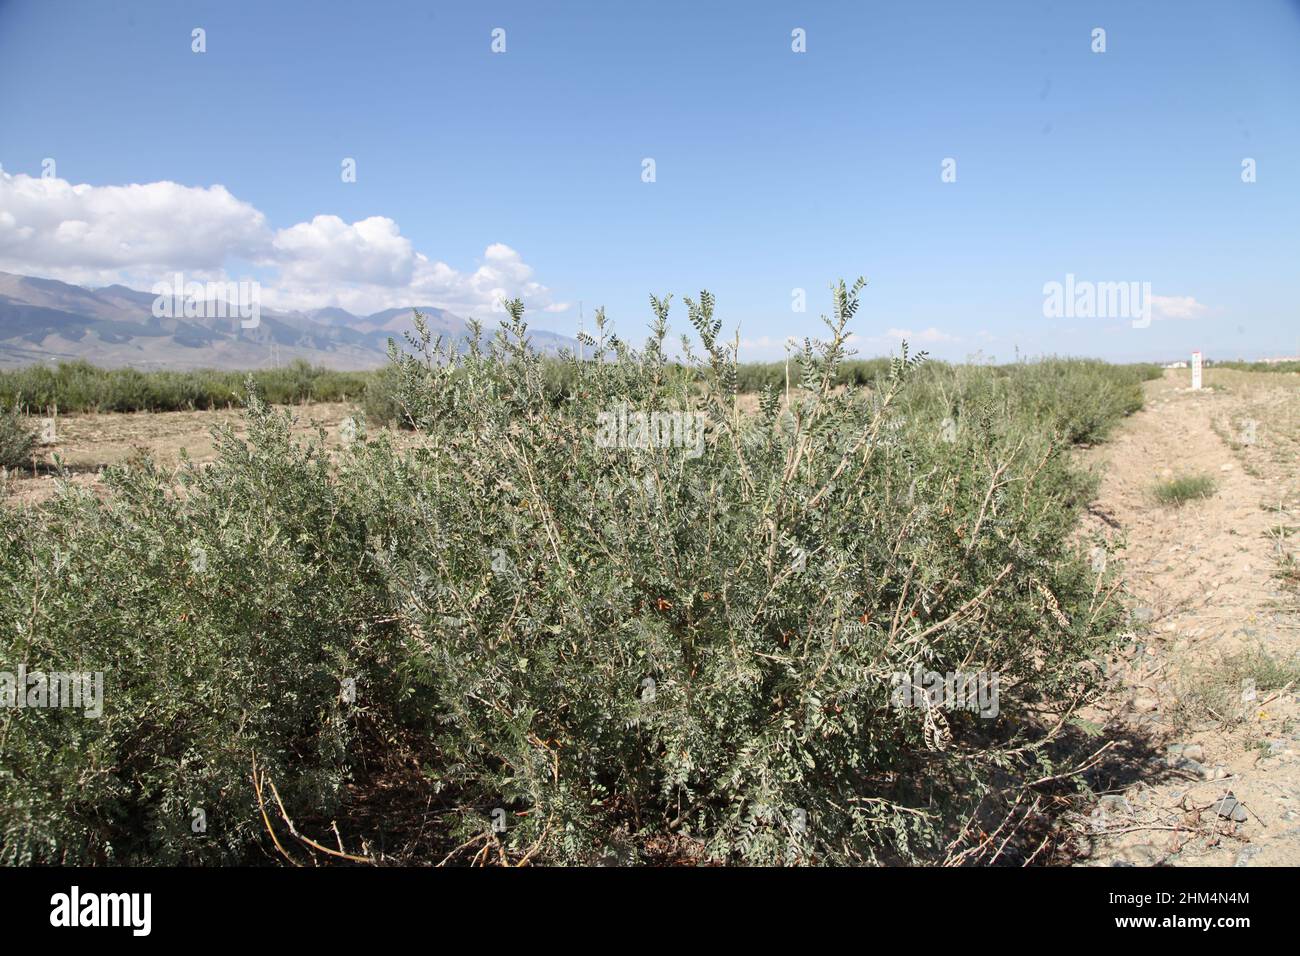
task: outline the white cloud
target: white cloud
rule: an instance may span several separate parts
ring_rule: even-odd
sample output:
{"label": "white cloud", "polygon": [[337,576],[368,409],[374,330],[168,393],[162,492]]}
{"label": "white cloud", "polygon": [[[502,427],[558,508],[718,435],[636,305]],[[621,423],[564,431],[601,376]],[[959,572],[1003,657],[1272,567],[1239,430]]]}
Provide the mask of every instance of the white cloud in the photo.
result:
{"label": "white cloud", "polygon": [[1151,295],[1152,317],[1157,320],[1174,319],[1193,319],[1201,317],[1209,313],[1209,307],[1199,302],[1192,296],[1169,296]]}
{"label": "white cloud", "polygon": [[787,356],[794,356],[800,353],[803,347],[803,337],[789,336],[782,338],[776,338],[766,335],[753,338],[741,338],[739,344],[741,361],[759,361],[781,359]]}
{"label": "white cloud", "polygon": [[238,279],[244,276],[226,273],[233,260],[247,261],[270,275],[261,279],[263,302],[270,308],[297,309],[338,306],[362,313],[406,305],[433,305],[461,313],[485,314],[502,298],[522,297],[529,309],[562,312],[569,306],[555,303],[517,251],[500,242],[488,246],[474,272],[461,272],[416,250],[393,219],[376,215],[350,224],[330,214],[274,231],[259,210],[235,197],[222,186],[191,187],[169,182],[115,186],[74,185],[62,179],[0,173],[0,270],[98,286],[118,282],[145,290],[178,270],[197,279]]}
{"label": "white cloud", "polygon": [[416,255],[409,240],[401,236],[397,224],[389,218],[372,217],[350,224],[333,215],[318,215],[309,223],[300,223],[277,233],[273,240],[273,256],[287,285],[313,287],[331,282],[396,287],[409,286],[413,277]]}
{"label": "white cloud", "polygon": [[196,188],[169,182],[99,187],[73,184],[58,178],[37,178],[0,172],[0,270],[38,274],[74,282],[111,282],[178,269],[207,274],[219,272],[228,257],[252,258],[265,250],[267,231],[263,213],[232,196],[224,187]]}

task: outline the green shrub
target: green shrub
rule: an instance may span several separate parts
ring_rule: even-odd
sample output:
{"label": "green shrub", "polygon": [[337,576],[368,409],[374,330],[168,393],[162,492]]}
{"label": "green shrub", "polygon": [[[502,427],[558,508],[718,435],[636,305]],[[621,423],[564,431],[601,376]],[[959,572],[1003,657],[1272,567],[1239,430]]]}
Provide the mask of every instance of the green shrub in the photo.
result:
{"label": "green shrub", "polygon": [[398,393],[398,376],[395,367],[390,365],[377,373],[367,381],[362,400],[362,408],[367,421],[376,424],[411,428],[412,424],[400,405],[400,397]]}
{"label": "green shrub", "polygon": [[[253,400],[249,441],[222,436],[219,459],[207,469],[188,466],[174,476],[141,459],[106,473],[106,501],[70,486],[38,516],[0,508],[0,605],[10,625],[0,637],[3,670],[103,672],[105,705],[99,720],[68,710],[0,710],[0,863],[119,863],[230,862],[249,860],[265,834],[249,784],[253,757],[272,777],[291,814],[328,813],[336,804],[350,766],[358,713],[371,693],[388,699],[397,665],[383,650],[385,585],[366,561],[367,533],[318,448],[291,444],[287,420]],[[350,677],[357,687],[355,707],[342,700],[341,686]],[[195,810],[204,813],[206,833],[193,832]]]}
{"label": "green shrub", "polygon": [[[1300,661],[1276,658],[1264,645],[1254,645],[1193,668],[1181,682],[1172,715],[1175,722],[1180,728],[1196,728],[1207,725],[1227,728],[1258,709],[1259,703],[1271,692],[1285,689],[1300,683]],[[1255,691],[1252,698],[1246,691]]]}
{"label": "green shrub", "polygon": [[37,437],[35,431],[28,427],[17,407],[7,408],[0,406],[0,468],[16,468],[30,464],[32,451],[36,444]]}
{"label": "green shrub", "polygon": [[[0,713],[0,840],[3,862],[201,862],[255,859],[269,844],[249,775],[254,756],[273,778],[293,820],[355,834],[345,789],[399,748],[425,781],[404,797],[421,822],[419,858],[436,862],[456,847],[542,863],[587,862],[616,847],[652,859],[840,863],[982,858],[976,827],[1011,810],[1030,782],[1062,771],[1053,754],[1066,714],[1093,696],[1124,617],[1072,542],[1077,516],[1095,480],[1071,467],[1060,398],[1115,379],[1105,368],[1064,362],[1047,370],[928,366],[904,352],[864,381],[841,384],[858,288],[839,286],[827,343],[797,357],[790,396],[766,387],[757,414],[740,410],[738,368],[706,292],[686,310],[703,352],[677,364],[665,357],[668,305],[655,299],[653,333],[640,350],[609,334],[604,320],[558,373],[528,348],[520,303],[491,344],[476,336],[463,353],[428,346],[423,356],[394,356],[390,393],[419,433],[411,448],[362,433],[330,462],[319,442],[291,440],[285,418],[253,400],[247,441],[224,435],[216,463],[171,475],[144,461],[113,471],[104,501],[70,487],[38,513],[0,510],[0,612],[18,626],[0,637],[4,665],[105,671],[104,718],[35,709]],[[1000,698],[996,715],[890,705],[899,672],[996,674]],[[676,413],[681,442],[619,448],[609,416]],[[356,675],[356,704],[340,699],[340,682]],[[206,808],[208,833],[191,832],[193,808]],[[496,809],[510,822],[503,835],[491,831]]]}
{"label": "green shrub", "polygon": [[[935,373],[931,399],[908,404],[909,379],[925,376],[913,360],[899,359],[867,389],[835,390],[855,293],[841,287],[829,346],[798,361],[796,399],[785,409],[770,388],[755,419],[738,412],[735,358],[719,343],[709,295],[686,306],[706,352],[692,375],[664,359],[665,309],[643,351],[609,339],[588,341],[590,360],[573,363],[574,392],[559,409],[547,401],[540,361],[518,346],[526,333],[516,302],[508,340],[486,353],[401,360],[404,402],[429,441],[415,460],[382,459],[367,471],[396,483],[383,497],[422,501],[421,521],[392,567],[396,592],[411,595],[412,661],[439,713],[434,732],[443,781],[464,805],[456,838],[483,831],[485,807],[502,806],[518,822],[505,841],[519,855],[534,847],[549,861],[586,860],[621,834],[696,840],[715,859],[754,862],[812,859],[841,863],[931,856],[1000,775],[1042,774],[1048,735],[1032,714],[1042,701],[1080,700],[1097,686],[1093,657],[1109,644],[1119,618],[1094,592],[1094,577],[1066,544],[1087,480],[1069,471],[1064,444],[988,368]],[[962,743],[947,752],[928,746],[925,714],[888,708],[891,675],[922,663],[929,669],[997,672],[1005,689],[997,722],[953,714],[951,730]],[[599,416],[625,404],[648,411],[690,411],[708,416],[707,441],[698,459],[679,449],[610,450],[593,440]],[[945,428],[937,382],[957,409],[955,428]]]}
{"label": "green shrub", "polygon": [[1015,379],[1014,388],[1037,409],[1037,413],[1073,443],[1094,443],[1105,439],[1114,425],[1122,418],[1140,409],[1143,404],[1142,382],[1160,376],[1156,366],[1143,365],[1115,366],[1097,360],[1049,358],[1036,362],[1003,367],[998,371]]}
{"label": "green shrub", "polygon": [[1209,497],[1214,494],[1216,483],[1213,477],[1208,475],[1193,475],[1191,476],[1181,476],[1157,483],[1153,489],[1152,495],[1160,505],[1179,507],[1190,501]]}
{"label": "green shrub", "polygon": [[233,371],[208,370],[143,372],[135,369],[100,369],[84,361],[60,363],[55,367],[39,366],[0,371],[0,403],[23,405],[35,412],[101,412],[168,411],[225,408],[241,404],[245,379],[250,376],[266,401],[276,404],[359,399],[374,372],[339,372],[297,360],[287,366],[248,373]]}

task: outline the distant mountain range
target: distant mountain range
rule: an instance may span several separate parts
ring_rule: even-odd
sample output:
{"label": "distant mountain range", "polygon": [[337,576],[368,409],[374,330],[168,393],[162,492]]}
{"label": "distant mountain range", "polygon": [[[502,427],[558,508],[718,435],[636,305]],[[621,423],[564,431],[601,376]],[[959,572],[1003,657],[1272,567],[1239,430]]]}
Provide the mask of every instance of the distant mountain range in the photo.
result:
{"label": "distant mountain range", "polygon": [[[406,343],[403,333],[414,328],[413,311],[418,308],[433,334],[462,339],[467,329],[464,318],[432,306],[393,308],[362,317],[337,307],[301,312],[282,312],[262,307],[257,328],[242,328],[238,314],[229,309],[231,317],[154,317],[154,294],[115,285],[94,290],[58,281],[0,272],[0,368],[83,359],[97,366],[184,370],[197,368],[250,369],[286,363],[297,358],[344,371],[386,365],[388,339],[395,339],[400,347]],[[552,354],[565,347],[577,348],[577,341],[555,333],[529,329],[534,348]],[[496,322],[484,322],[486,336],[496,332]],[[210,316],[226,310],[202,309]]]}

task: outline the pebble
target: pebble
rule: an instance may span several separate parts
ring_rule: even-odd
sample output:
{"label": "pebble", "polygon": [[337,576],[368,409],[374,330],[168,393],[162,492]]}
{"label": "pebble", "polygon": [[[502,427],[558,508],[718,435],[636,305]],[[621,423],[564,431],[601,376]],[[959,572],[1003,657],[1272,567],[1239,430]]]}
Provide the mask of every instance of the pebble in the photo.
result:
{"label": "pebble", "polygon": [[1156,847],[1148,844],[1141,844],[1127,848],[1121,852],[1121,858],[1134,866],[1153,866],[1162,859],[1163,855]]}
{"label": "pebble", "polygon": [[1101,797],[1097,804],[1099,808],[1106,811],[1126,814],[1131,813],[1131,808],[1124,796],[1119,794],[1110,794]]}
{"label": "pebble", "polygon": [[1157,710],[1159,706],[1158,700],[1154,697],[1142,696],[1134,698],[1133,705],[1134,710],[1140,713],[1149,713]]}
{"label": "pebble", "polygon": [[1168,766],[1173,769],[1188,773],[1200,779],[1210,779],[1210,772],[1200,762],[1187,757],[1175,754],[1170,754],[1167,759]]}
{"label": "pebble", "polygon": [[1191,760],[1198,761],[1204,761],[1205,757],[1203,745],[1193,743],[1191,744],[1172,744],[1167,749],[1172,754],[1179,754]]}
{"label": "pebble", "polygon": [[1214,807],[1215,811],[1220,817],[1238,822],[1245,822],[1249,816],[1245,808],[1230,792]]}
{"label": "pebble", "polygon": [[1261,847],[1251,845],[1244,848],[1240,851],[1234,863],[1234,867],[1247,867],[1251,865],[1251,860],[1261,852]]}

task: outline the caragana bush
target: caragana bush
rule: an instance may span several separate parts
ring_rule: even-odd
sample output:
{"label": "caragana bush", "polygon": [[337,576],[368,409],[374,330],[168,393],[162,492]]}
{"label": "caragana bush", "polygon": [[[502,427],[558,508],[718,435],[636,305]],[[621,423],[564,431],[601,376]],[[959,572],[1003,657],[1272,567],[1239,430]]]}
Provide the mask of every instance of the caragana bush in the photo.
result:
{"label": "caragana bush", "polygon": [[1071,443],[1093,443],[1105,438],[1113,425],[1121,418],[1141,408],[1143,403],[1141,382],[1161,378],[1159,366],[1144,363],[1116,366],[1098,360],[1049,358],[1036,362],[1004,367],[999,370],[1013,380],[1007,384],[1013,388]]}
{"label": "caragana bush", "polygon": [[30,463],[32,452],[37,443],[36,433],[24,420],[17,407],[6,407],[0,404],[0,468],[17,468]]}
{"label": "caragana bush", "polygon": [[[558,402],[544,360],[529,348],[520,302],[490,344],[477,328],[467,349],[416,336],[422,355],[392,353],[392,399],[416,429],[411,440],[361,433],[330,463],[320,446],[291,441],[284,419],[253,399],[249,440],[226,437],[216,464],[185,469],[177,481],[143,461],[115,473],[105,502],[69,490],[41,515],[0,511],[4,563],[0,606],[19,627],[0,644],[4,663],[105,669],[104,717],[99,721],[39,710],[0,712],[0,814],[3,861],[230,860],[272,853],[248,769],[254,756],[276,782],[290,818],[349,826],[345,788],[391,739],[362,735],[368,719],[401,729],[426,783],[414,796],[427,860],[569,863],[599,859],[829,864],[991,859],[1000,847],[978,834],[1032,805],[1035,782],[1065,774],[1053,747],[1075,710],[1094,695],[1122,619],[1110,580],[1079,553],[1072,532],[1093,480],[1069,463],[1070,436],[1042,389],[991,367],[930,367],[905,352],[866,386],[842,376],[862,281],[837,287],[827,340],[806,342],[789,390],[767,387],[755,404],[738,390],[736,358],[708,292],[685,305],[697,342],[682,337],[683,363],[667,357],[669,301],[653,299],[652,336],[636,350],[599,323],[559,380],[572,385]],[[996,678],[996,706],[980,713],[898,697],[898,677],[918,669]],[[194,836],[192,808],[207,807],[208,833]],[[1102,373],[1061,361],[1057,378]],[[206,571],[192,570],[191,546],[203,548]],[[338,690],[352,676],[356,700]]]}
{"label": "caragana bush", "polygon": [[[266,833],[250,793],[252,760],[271,776],[290,813],[328,812],[335,804],[355,753],[357,712],[398,665],[383,649],[384,582],[363,559],[367,529],[318,447],[290,443],[287,416],[274,414],[254,395],[248,410],[254,424],[247,442],[222,433],[219,459],[209,467],[186,466],[175,476],[141,458],[106,472],[105,500],[70,485],[40,513],[0,508],[0,671],[103,673],[102,715],[95,719],[68,709],[0,709],[0,863],[78,863],[234,862],[246,859]],[[342,691],[349,678],[356,689],[353,704]]]}
{"label": "caragana bush", "polygon": [[[1043,709],[1064,714],[1097,688],[1095,660],[1111,643],[1119,619],[1094,573],[1066,543],[1089,482],[1064,459],[1067,443],[986,370],[962,370],[909,399],[909,379],[922,371],[905,353],[871,389],[834,389],[859,288],[840,285],[826,343],[807,343],[799,364],[799,388],[786,397],[769,389],[755,414],[742,412],[735,384],[735,351],[721,343],[711,296],[686,301],[688,317],[703,346],[704,391],[676,372],[665,356],[668,303],[656,300],[653,335],[639,352],[612,336],[586,341],[590,359],[575,363],[575,387],[560,408],[548,404],[518,305],[492,351],[400,359],[405,407],[427,439],[416,456],[377,461],[366,473],[401,478],[389,498],[418,501],[419,514],[388,563],[394,598],[403,608],[409,652],[436,712],[442,779],[474,807],[502,806],[509,812],[508,846],[552,860],[578,860],[607,848],[612,834],[695,843],[705,856],[721,860],[861,862],[939,853],[956,820],[1019,779],[1050,774]],[[889,707],[892,674],[927,669],[998,674],[1002,704],[997,719]],[[706,421],[703,446],[609,447],[598,439],[601,419],[628,407],[643,412],[693,413]],[[478,810],[465,813],[460,836],[482,827]]]}

